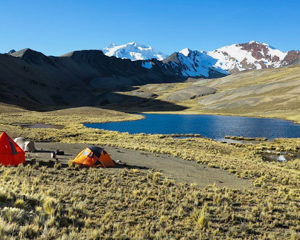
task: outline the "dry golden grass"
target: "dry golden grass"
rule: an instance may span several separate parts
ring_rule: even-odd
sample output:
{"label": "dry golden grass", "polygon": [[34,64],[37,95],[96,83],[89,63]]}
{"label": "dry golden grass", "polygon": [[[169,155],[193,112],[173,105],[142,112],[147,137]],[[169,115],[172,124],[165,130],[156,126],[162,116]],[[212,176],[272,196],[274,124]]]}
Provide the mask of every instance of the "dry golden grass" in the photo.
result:
{"label": "dry golden grass", "polygon": [[[101,122],[139,119],[140,116],[105,110],[90,108],[81,108],[40,113],[29,111],[0,113],[0,129],[5,130],[13,136],[22,136],[40,141],[82,142],[101,145],[107,145],[167,154],[226,170],[239,177],[253,181],[254,191],[238,191],[213,187],[202,189],[194,185],[184,185],[175,183],[163,177],[160,173],[154,172],[143,173],[137,170],[96,169],[84,170],[52,168],[48,169],[40,166],[11,168],[1,168],[1,188],[5,193],[0,196],[13,196],[7,205],[6,199],[0,207],[4,214],[0,220],[3,226],[0,231],[1,239],[21,238],[68,239],[103,239],[107,238],[140,239],[180,239],[222,239],[226,238],[291,239],[299,237],[300,181],[300,158],[295,158],[288,162],[266,161],[261,153],[267,149],[296,152],[300,150],[300,139],[278,139],[273,142],[264,141],[253,145],[234,144],[229,145],[202,138],[182,139],[175,139],[170,136],[122,133],[85,128],[81,122]],[[19,125],[35,123],[56,124],[64,127],[61,129],[35,129],[23,128]],[[28,210],[21,212],[29,197],[38,201]],[[28,212],[32,211],[33,217],[21,223],[20,217]]]}
{"label": "dry golden grass", "polygon": [[296,192],[286,193],[284,188],[265,198],[260,192],[241,191],[209,186],[203,189],[195,185],[177,184],[163,176],[159,172],[121,169],[79,169],[67,168],[58,169],[27,165],[14,168],[0,168],[1,173],[0,178],[1,182],[6,182],[0,188],[0,202],[1,206],[0,219],[1,224],[0,231],[0,239],[227,239],[288,239],[300,232],[299,223],[298,203],[286,199],[286,194],[292,198]]}

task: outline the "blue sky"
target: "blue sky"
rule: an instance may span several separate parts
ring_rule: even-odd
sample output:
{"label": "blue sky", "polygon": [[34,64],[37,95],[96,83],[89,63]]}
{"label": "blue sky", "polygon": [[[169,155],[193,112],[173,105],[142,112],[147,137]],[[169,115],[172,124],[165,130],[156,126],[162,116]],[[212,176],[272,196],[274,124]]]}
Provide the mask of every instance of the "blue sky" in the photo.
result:
{"label": "blue sky", "polygon": [[98,0],[10,0],[0,2],[0,52],[6,52],[13,48],[19,50],[28,47],[42,52],[48,55],[60,55],[73,50],[86,49],[101,49],[112,43],[120,44],[135,41],[139,43],[150,45],[156,49],[169,54],[187,47],[197,50],[211,50],[226,45],[254,40],[267,43],[282,50],[300,49],[300,0],[254,0],[250,1],[218,0],[214,1],[194,0]]}

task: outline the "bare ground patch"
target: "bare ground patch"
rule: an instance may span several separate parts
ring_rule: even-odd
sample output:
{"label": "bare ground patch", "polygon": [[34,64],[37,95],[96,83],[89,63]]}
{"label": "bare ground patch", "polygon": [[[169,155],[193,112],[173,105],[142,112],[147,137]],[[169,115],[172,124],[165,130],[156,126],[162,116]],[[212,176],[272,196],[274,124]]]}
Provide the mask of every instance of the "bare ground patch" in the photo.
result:
{"label": "bare ground patch", "polygon": [[[224,187],[236,189],[252,189],[251,181],[236,177],[235,175],[221,169],[206,167],[208,166],[191,161],[186,161],[180,158],[171,156],[166,154],[156,154],[145,151],[132,150],[123,148],[105,146],[101,146],[107,151],[114,160],[119,160],[127,165],[131,168],[134,167],[142,169],[154,169],[161,172],[167,177],[183,183],[194,183],[202,187],[215,184],[220,187]],[[39,142],[35,144],[38,151],[34,153],[26,153],[27,159],[35,159],[38,161],[45,161],[54,160],[50,158],[51,151],[61,150],[64,151],[64,155],[56,155],[57,161],[68,165],[68,161],[74,159],[77,154],[84,148],[90,146],[86,144],[51,143]]]}

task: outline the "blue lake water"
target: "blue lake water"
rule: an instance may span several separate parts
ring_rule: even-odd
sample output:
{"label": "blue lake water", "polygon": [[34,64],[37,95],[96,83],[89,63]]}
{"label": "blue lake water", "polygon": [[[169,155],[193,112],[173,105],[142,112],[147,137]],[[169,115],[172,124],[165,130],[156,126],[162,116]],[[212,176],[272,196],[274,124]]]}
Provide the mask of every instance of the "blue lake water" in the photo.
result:
{"label": "blue lake water", "polygon": [[221,139],[228,135],[233,136],[256,137],[265,137],[269,139],[282,137],[289,138],[300,138],[300,125],[294,124],[293,122],[276,119],[260,118],[240,117],[209,115],[193,115],[159,114],[142,114],[145,118],[145,119],[133,121],[115,122],[105,123],[88,123],[84,124],[86,127],[117,131],[122,132],[128,132],[132,134],[138,133],[157,134],[189,134],[187,133],[200,134],[203,136],[215,139]]}

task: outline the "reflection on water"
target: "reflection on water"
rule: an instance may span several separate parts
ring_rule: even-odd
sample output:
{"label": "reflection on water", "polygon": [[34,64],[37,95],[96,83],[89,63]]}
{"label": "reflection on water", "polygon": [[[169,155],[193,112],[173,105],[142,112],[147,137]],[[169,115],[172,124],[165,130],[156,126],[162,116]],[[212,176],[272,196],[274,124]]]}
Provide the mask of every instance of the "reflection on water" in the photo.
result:
{"label": "reflection on water", "polygon": [[215,139],[223,138],[227,135],[235,136],[254,137],[265,137],[269,139],[284,137],[289,138],[296,137],[300,137],[300,125],[297,125],[291,122],[277,119],[238,117],[210,115],[187,115],[165,114],[143,114],[145,119],[135,121],[115,122],[99,124],[100,123],[86,124],[84,125],[88,127],[124,132],[128,132],[132,134],[137,133],[164,134],[185,134],[192,133]]}

